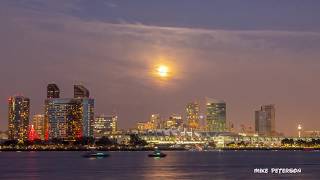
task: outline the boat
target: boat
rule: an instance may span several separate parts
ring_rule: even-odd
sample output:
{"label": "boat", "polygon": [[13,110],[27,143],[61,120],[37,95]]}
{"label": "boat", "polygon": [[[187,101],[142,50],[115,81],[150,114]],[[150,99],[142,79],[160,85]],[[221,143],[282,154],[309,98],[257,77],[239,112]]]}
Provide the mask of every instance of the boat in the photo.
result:
{"label": "boat", "polygon": [[101,158],[108,157],[111,155],[101,152],[91,152],[84,154],[83,157],[88,158]]}
{"label": "boat", "polygon": [[166,154],[161,152],[160,150],[156,149],[153,153],[148,155],[149,157],[162,158],[168,156]]}

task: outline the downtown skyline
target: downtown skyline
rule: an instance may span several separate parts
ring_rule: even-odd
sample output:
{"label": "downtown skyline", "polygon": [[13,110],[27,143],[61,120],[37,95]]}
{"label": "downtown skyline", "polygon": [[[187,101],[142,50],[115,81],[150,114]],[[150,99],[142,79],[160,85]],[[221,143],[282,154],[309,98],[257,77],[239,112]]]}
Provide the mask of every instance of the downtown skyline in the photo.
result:
{"label": "downtown skyline", "polygon": [[[207,97],[222,99],[228,104],[227,121],[232,122],[237,126],[244,124],[254,126],[254,110],[264,104],[276,104],[277,110],[276,129],[288,135],[296,135],[296,126],[301,123],[306,130],[320,130],[320,113],[314,110],[320,107],[319,61],[320,53],[320,25],[314,18],[320,15],[315,2],[300,4],[297,0],[290,3],[272,1],[244,6],[233,1],[236,10],[230,3],[219,1],[211,2],[205,6],[188,0],[183,6],[177,2],[154,4],[143,1],[135,4],[122,1],[97,1],[90,6],[84,1],[46,1],[14,2],[5,0],[0,3],[0,36],[3,40],[0,44],[0,73],[1,90],[0,97],[0,130],[7,130],[7,98],[16,94],[21,94],[31,99],[31,115],[43,112],[43,104],[46,97],[45,85],[54,82],[60,86],[60,97],[72,97],[72,84],[83,84],[89,89],[92,96],[96,101],[96,114],[118,112],[120,129],[134,127],[137,122],[147,120],[151,114],[158,113],[164,117],[168,117],[173,113],[184,114],[184,108],[187,103]],[[164,61],[174,69],[173,77],[165,81],[153,76],[150,72],[159,61]],[[128,10],[129,6],[144,10],[148,17],[138,12]],[[274,14],[282,16],[276,20]],[[158,16],[166,11],[168,15]],[[227,9],[229,14],[222,13]],[[189,10],[197,12],[193,15]]]}

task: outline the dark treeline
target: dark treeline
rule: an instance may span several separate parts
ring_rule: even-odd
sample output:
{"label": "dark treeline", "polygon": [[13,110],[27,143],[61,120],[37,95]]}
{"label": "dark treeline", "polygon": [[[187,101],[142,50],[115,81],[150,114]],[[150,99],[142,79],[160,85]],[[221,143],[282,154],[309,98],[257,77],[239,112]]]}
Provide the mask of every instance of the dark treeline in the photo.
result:
{"label": "dark treeline", "polygon": [[67,140],[55,138],[47,141],[36,139],[32,141],[27,140],[22,142],[20,142],[17,140],[8,140],[1,143],[1,146],[6,147],[15,147],[20,146],[18,147],[35,146],[48,146],[52,145],[52,146],[56,145],[68,147],[71,146],[75,147],[88,146],[98,146],[96,147],[103,146],[118,146],[122,145],[131,146],[147,146],[148,144],[146,141],[141,139],[138,135],[132,134],[130,136],[130,140],[126,143],[118,143],[116,139],[111,139],[105,136],[100,138],[96,139],[92,137],[86,137],[78,138],[74,140]]}

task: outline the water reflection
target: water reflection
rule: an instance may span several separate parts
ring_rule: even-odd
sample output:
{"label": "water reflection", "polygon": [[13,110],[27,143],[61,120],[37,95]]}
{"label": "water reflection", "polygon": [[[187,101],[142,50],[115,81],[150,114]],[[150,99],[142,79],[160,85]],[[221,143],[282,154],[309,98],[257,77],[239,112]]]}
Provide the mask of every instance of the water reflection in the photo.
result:
{"label": "water reflection", "polygon": [[84,152],[0,152],[0,179],[28,180],[41,179],[51,180],[70,179],[84,180],[89,179],[174,179],[235,179],[233,178],[242,179],[273,178],[276,176],[267,175],[252,174],[254,168],[265,167],[271,168],[276,167],[301,168],[303,173],[295,175],[281,175],[280,177],[285,179],[295,177],[302,179],[315,179],[320,176],[319,167],[320,155],[316,152],[309,152],[307,153],[299,151],[295,152],[271,151],[230,151],[226,152],[165,152],[168,156],[164,158],[148,158],[149,152],[110,152],[111,157],[100,159],[92,159],[80,157]]}

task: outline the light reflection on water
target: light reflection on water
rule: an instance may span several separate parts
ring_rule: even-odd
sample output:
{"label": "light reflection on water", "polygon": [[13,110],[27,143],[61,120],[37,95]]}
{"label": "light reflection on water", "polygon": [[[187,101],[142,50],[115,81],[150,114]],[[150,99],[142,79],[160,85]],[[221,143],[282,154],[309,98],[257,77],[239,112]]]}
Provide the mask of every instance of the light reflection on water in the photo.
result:
{"label": "light reflection on water", "polygon": [[[227,151],[223,152],[166,152],[168,156],[164,158],[151,158],[147,156],[150,152],[110,152],[111,156],[106,158],[98,159],[82,158],[83,152],[0,152],[0,179],[28,180],[43,179],[49,180],[64,179],[168,179],[236,179],[277,178],[317,179],[320,175],[319,171],[320,167],[320,153],[316,152],[290,151],[292,152],[276,151]],[[302,174],[288,175],[253,174],[253,168],[302,168]]]}

